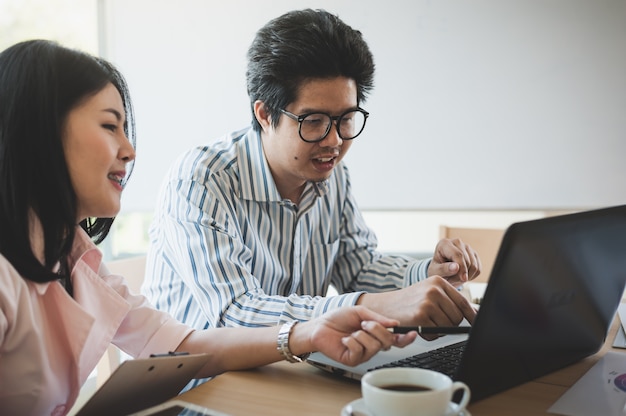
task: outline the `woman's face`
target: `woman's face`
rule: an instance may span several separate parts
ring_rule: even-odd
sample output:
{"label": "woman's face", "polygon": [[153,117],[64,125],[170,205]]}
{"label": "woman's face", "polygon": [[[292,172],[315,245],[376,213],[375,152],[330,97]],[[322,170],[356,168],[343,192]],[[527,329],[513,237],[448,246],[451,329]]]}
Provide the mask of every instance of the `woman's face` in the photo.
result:
{"label": "woman's face", "polygon": [[116,216],[119,211],[122,188],[121,183],[126,174],[125,165],[135,159],[135,152],[124,131],[125,113],[121,97],[114,85],[110,84],[96,94],[89,97],[68,113],[63,139],[64,152],[73,188],[77,196],[77,222],[89,217],[107,218]]}

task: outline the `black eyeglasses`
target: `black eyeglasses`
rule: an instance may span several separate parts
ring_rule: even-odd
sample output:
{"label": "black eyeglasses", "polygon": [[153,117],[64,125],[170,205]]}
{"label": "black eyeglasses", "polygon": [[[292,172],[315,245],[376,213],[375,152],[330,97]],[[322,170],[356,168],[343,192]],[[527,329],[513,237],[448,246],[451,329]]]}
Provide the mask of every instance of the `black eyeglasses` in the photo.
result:
{"label": "black eyeglasses", "polygon": [[306,142],[311,143],[320,142],[327,136],[331,129],[334,121],[339,137],[343,140],[351,140],[357,137],[364,129],[369,113],[361,108],[349,110],[338,116],[332,116],[326,113],[320,112],[307,113],[302,115],[296,115],[283,109],[279,110],[284,114],[295,121],[299,122],[299,134],[301,139]]}

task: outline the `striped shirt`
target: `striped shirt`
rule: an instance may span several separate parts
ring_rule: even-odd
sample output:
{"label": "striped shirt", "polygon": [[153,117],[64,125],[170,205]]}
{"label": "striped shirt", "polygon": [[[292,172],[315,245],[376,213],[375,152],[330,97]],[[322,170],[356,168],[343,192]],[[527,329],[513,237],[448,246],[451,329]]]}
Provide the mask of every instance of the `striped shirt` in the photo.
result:
{"label": "striped shirt", "polygon": [[[377,239],[372,230],[367,227],[352,195],[348,168],[341,162],[327,181],[307,183],[298,207],[280,196],[265,159],[259,135],[251,128],[228,135],[213,145],[191,149],[180,157],[169,170],[161,190],[154,219],[149,231],[150,243],[143,292],[157,308],[167,311],[178,319],[198,329],[223,326],[271,326],[287,320],[308,320],[330,310],[355,303],[363,292],[379,292],[404,287],[426,278],[429,260],[417,260],[402,256],[384,255],[377,251]],[[324,297],[331,283],[340,295]]]}

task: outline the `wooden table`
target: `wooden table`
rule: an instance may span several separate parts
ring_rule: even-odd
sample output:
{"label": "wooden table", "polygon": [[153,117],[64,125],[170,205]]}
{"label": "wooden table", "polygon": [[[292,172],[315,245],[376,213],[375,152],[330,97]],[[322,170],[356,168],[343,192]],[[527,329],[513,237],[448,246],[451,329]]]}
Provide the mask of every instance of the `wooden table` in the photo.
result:
{"label": "wooden table", "polygon": [[[222,375],[181,395],[181,399],[191,402],[235,416],[269,415],[274,416],[316,416],[325,415],[338,416],[345,405],[361,396],[359,382],[331,375],[306,364],[292,364],[280,362],[254,370],[233,372]],[[469,410],[473,416],[492,415],[525,416],[546,414],[549,407],[570,387],[593,366],[606,351],[610,350],[620,321],[616,317],[603,348],[598,353],[568,367],[469,405]]]}

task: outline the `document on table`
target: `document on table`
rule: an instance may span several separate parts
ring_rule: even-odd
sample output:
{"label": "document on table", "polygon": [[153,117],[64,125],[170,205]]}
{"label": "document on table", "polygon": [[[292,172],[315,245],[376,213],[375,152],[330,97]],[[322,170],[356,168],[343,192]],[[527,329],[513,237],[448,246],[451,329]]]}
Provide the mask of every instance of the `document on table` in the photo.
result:
{"label": "document on table", "polygon": [[548,409],[549,413],[561,415],[573,416],[624,415],[624,409],[626,402],[626,353],[622,352],[609,351]]}
{"label": "document on table", "polygon": [[613,343],[613,347],[620,348],[626,348],[626,304],[623,303],[618,306],[618,314],[621,324],[619,327]]}
{"label": "document on table", "polygon": [[617,332],[612,346],[616,348],[619,348],[626,349],[626,333],[623,328],[624,327],[620,326]]}

